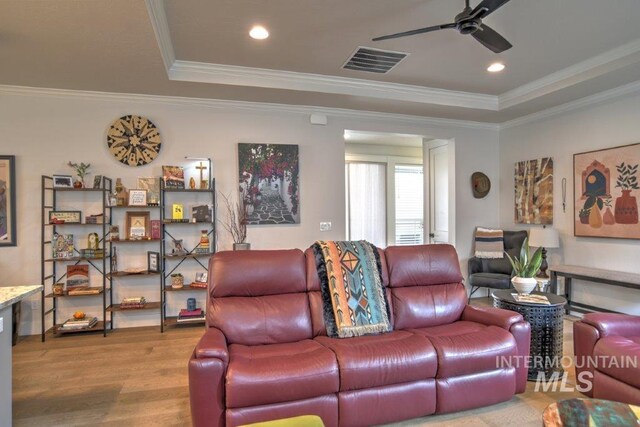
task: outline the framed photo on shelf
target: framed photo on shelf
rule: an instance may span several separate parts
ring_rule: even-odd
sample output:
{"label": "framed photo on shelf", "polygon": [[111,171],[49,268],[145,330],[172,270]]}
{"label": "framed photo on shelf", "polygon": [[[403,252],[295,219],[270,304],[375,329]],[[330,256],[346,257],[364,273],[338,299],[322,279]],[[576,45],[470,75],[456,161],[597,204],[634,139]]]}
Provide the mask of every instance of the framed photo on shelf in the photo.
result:
{"label": "framed photo on shelf", "polygon": [[15,168],[15,156],[0,156],[0,247],[5,246],[16,246],[16,191]]}
{"label": "framed photo on shelf", "polygon": [[150,212],[148,211],[141,212],[133,211],[126,211],[126,238],[135,240],[142,239],[149,236],[150,216]]}
{"label": "framed photo on shelf", "polygon": [[165,188],[170,189],[185,189],[184,172],[184,168],[180,166],[167,166],[162,166],[164,183]]}
{"label": "framed photo on shelf", "polygon": [[94,189],[98,189],[101,188],[102,184],[102,175],[96,175],[94,176],[93,187]]}
{"label": "framed photo on shelf", "polygon": [[151,272],[159,272],[160,270],[160,256],[159,252],[148,251],[147,253],[148,267],[148,271]]}
{"label": "framed photo on shelf", "polygon": [[54,175],[52,176],[53,180],[53,188],[73,188],[73,180],[71,175]]}
{"label": "framed photo on shelf", "polygon": [[129,195],[128,206],[147,206],[147,190],[129,190]]}
{"label": "framed photo on shelf", "polygon": [[147,191],[147,205],[159,205],[160,201],[160,178],[147,177],[138,178],[137,185],[138,189]]}
{"label": "framed photo on shelf", "polygon": [[81,211],[49,211],[49,224],[81,224],[82,215]]}

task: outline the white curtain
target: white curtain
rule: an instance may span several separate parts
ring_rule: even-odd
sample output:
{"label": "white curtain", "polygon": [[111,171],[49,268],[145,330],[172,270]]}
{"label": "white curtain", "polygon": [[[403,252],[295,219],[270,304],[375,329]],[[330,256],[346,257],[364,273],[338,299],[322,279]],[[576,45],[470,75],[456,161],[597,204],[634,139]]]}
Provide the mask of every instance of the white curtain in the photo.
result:
{"label": "white curtain", "polygon": [[386,247],[387,243],[386,234],[386,165],[377,163],[347,163],[347,193],[348,215],[348,240],[366,240],[379,247]]}

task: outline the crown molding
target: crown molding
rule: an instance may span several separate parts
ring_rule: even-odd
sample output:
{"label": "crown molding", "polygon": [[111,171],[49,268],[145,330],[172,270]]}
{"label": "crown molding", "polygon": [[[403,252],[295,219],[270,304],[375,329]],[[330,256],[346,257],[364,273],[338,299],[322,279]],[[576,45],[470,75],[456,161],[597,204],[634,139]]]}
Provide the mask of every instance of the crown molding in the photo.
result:
{"label": "crown molding", "polygon": [[164,65],[168,74],[171,67],[176,60],[165,10],[163,0],[145,0],[145,2],[150,19],[153,28]]}
{"label": "crown molding", "polygon": [[232,85],[327,93],[387,99],[437,105],[497,111],[498,107],[498,96],[447,90],[420,86],[391,83],[360,79],[305,73],[228,65],[176,60],[171,67],[168,74],[170,80]]}
{"label": "crown molding", "polygon": [[500,126],[496,123],[490,123],[431,117],[427,117],[336,108],[242,101],[155,95],[77,90],[0,85],[0,94],[8,94],[22,96],[41,96],[102,101],[133,102],[151,104],[158,104],[184,106],[194,106],[228,111],[233,110],[265,114],[278,114],[309,115],[313,113],[322,114],[338,119],[370,120],[377,122],[384,120],[388,122],[421,126],[460,128],[497,131]]}
{"label": "crown molding", "polygon": [[635,82],[620,86],[616,88],[608,90],[557,106],[501,123],[498,128],[502,130],[511,128],[525,124],[538,121],[564,113],[583,108],[588,107],[627,95],[631,95],[640,92],[640,80]]}
{"label": "crown molding", "polygon": [[640,62],[640,38],[629,43],[548,75],[542,78],[523,85],[517,88],[499,95],[499,111],[521,104],[562,89],[594,78],[634,63]]}

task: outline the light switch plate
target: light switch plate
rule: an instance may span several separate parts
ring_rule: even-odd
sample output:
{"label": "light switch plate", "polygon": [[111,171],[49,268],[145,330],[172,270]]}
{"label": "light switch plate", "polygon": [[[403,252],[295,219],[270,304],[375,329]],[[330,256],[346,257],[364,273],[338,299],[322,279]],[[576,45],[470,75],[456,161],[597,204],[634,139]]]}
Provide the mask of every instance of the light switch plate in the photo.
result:
{"label": "light switch plate", "polygon": [[320,222],[320,231],[322,232],[331,231],[332,227],[332,223],[330,222]]}
{"label": "light switch plate", "polygon": [[3,323],[3,319],[4,321],[3,317],[0,317],[0,333],[2,333],[4,328]]}

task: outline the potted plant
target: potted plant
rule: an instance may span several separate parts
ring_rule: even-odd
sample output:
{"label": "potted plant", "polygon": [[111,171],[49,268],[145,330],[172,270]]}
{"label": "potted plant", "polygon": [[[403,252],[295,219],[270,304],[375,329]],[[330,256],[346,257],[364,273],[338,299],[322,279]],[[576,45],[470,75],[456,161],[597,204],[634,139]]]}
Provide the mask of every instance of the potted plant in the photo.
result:
{"label": "potted plant", "polygon": [[224,202],[227,215],[226,221],[221,221],[222,226],[231,234],[234,243],[232,248],[235,250],[250,250],[250,243],[246,243],[247,233],[247,222],[248,216],[246,207],[244,203],[239,201],[233,202],[225,194],[220,194]]}
{"label": "potted plant", "polygon": [[542,260],[542,248],[537,249],[532,256],[530,255],[528,238],[525,238],[520,251],[520,257],[511,257],[506,251],[505,253],[511,264],[514,272],[514,276],[511,280],[514,287],[519,294],[529,294],[535,287],[537,283],[535,276],[541,266]]}
{"label": "potted plant", "polygon": [[89,163],[86,164],[82,162],[80,164],[69,161],[68,166],[74,169],[77,175],[80,179],[74,183],[74,188],[84,188],[85,184],[84,181],[84,177],[89,174],[88,170],[90,167]]}

